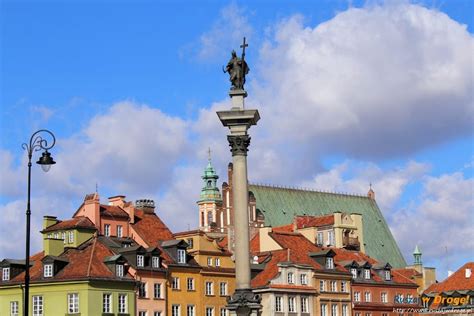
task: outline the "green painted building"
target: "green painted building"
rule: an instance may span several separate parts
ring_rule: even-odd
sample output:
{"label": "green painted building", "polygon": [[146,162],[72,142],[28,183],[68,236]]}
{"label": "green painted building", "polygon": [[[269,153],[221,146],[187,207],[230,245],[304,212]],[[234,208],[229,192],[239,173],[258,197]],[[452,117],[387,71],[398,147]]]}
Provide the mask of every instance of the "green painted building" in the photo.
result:
{"label": "green painted building", "polygon": [[265,225],[275,227],[290,224],[297,215],[313,215],[318,216],[331,214],[335,212],[350,213],[357,213],[362,215],[364,235],[365,250],[368,255],[382,262],[388,262],[394,267],[398,268],[407,266],[405,260],[375,200],[375,193],[370,189],[368,196],[353,195],[306,190],[272,186],[260,185],[249,185],[249,190],[255,198],[256,202],[256,212],[264,217]]}

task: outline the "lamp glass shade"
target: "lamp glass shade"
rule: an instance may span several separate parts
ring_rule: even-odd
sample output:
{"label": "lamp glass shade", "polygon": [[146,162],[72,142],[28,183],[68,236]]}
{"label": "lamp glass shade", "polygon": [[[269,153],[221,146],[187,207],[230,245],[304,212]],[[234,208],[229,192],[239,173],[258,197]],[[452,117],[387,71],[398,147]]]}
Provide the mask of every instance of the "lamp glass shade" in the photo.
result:
{"label": "lamp glass shade", "polygon": [[44,172],[48,172],[50,170],[51,166],[52,165],[56,163],[51,156],[51,155],[46,149],[42,154],[42,155],[36,163],[40,165],[41,165],[42,168]]}

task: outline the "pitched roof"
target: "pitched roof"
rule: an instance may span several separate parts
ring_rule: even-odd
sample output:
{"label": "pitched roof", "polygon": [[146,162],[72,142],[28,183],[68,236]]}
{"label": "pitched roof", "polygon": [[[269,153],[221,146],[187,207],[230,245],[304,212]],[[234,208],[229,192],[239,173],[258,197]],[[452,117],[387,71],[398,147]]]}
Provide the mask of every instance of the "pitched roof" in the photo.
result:
{"label": "pitched roof", "polygon": [[[111,251],[96,238],[94,238],[82,244],[79,248],[69,248],[57,258],[69,261],[57,274],[50,278],[44,278],[42,264],[42,259],[45,258],[44,252],[39,252],[30,258],[34,263],[30,270],[30,277],[32,282],[37,282],[55,280],[84,279],[98,278],[103,279],[123,280],[119,278],[104,264],[104,259],[115,254]],[[12,283],[19,282],[23,282],[25,273],[23,272],[11,280]],[[125,279],[130,279],[130,276],[125,276]]]}
{"label": "pitched roof", "polygon": [[80,228],[87,229],[96,229],[96,228],[93,223],[89,220],[89,218],[83,216],[79,216],[68,220],[60,221],[59,222],[44,229],[42,232],[47,232],[59,230],[74,229]]}
{"label": "pitched roof", "polygon": [[174,239],[172,232],[169,229],[156,214],[152,213],[146,213],[141,210],[136,210],[135,215],[135,223],[131,225],[133,228],[148,245],[153,247],[158,245],[160,241]]}
{"label": "pitched roof", "polygon": [[299,229],[309,227],[319,227],[323,226],[334,225],[334,216],[335,215],[331,214],[330,215],[318,216],[296,216],[295,219],[297,229]]}
{"label": "pitched roof", "polygon": [[[433,284],[425,290],[424,294],[431,293],[439,293],[448,291],[461,290],[474,290],[474,262],[469,262],[465,264],[450,276],[443,281],[439,283],[435,283]],[[470,277],[466,277],[466,269],[470,269],[471,273]]]}
{"label": "pitched roof", "polygon": [[105,205],[101,204],[100,206],[100,210],[101,216],[111,217],[116,218],[127,218],[128,220],[129,216],[128,213],[124,211],[121,207],[113,205]]}
{"label": "pitched roof", "polygon": [[265,224],[272,226],[280,226],[292,223],[295,216],[300,215],[329,215],[335,212],[356,213],[362,214],[363,218],[364,238],[366,252],[371,256],[383,262],[389,262],[395,267],[405,267],[406,263],[375,200],[371,199],[366,196],[360,196],[304,190],[258,185],[250,185],[249,189],[256,197],[257,208],[265,215]]}

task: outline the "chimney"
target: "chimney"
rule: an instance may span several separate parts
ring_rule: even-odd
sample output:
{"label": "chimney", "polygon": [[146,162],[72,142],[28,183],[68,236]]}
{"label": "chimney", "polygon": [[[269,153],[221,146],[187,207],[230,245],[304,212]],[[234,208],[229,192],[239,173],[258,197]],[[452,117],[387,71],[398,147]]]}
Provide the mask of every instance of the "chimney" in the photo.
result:
{"label": "chimney", "polygon": [[113,196],[108,198],[109,204],[109,205],[114,206],[118,206],[122,208],[124,208],[123,207],[125,203],[125,196],[121,195],[116,195],[118,196]]}
{"label": "chimney", "polygon": [[470,278],[472,273],[471,269],[467,268],[465,270],[465,276],[466,278]]}
{"label": "chimney", "polygon": [[60,221],[56,219],[58,218],[54,216],[44,216],[43,219],[43,229],[45,229],[49,227],[58,223]]}
{"label": "chimney", "polygon": [[89,218],[94,224],[97,228],[100,228],[100,199],[98,194],[97,192],[95,193],[86,195],[85,199],[84,200],[84,212],[78,215],[83,215]]}
{"label": "chimney", "polygon": [[154,200],[148,199],[138,199],[140,200],[136,200],[135,205],[136,208],[143,211],[145,213],[151,214],[155,213],[155,205]]}

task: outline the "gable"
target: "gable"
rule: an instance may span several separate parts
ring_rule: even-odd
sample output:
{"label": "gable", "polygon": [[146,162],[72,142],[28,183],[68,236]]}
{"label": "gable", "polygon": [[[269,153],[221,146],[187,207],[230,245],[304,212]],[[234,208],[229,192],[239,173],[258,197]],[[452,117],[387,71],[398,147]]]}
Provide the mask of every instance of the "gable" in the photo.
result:
{"label": "gable", "polygon": [[405,267],[406,263],[380,210],[374,200],[364,196],[349,195],[314,191],[293,189],[277,187],[257,185],[249,185],[249,189],[255,195],[257,207],[265,216],[265,224],[273,227],[285,225],[292,223],[295,216],[302,215],[314,215],[318,216],[327,215],[337,212],[342,212],[347,214],[354,213],[362,214],[363,220],[365,250],[368,255],[382,262],[389,262],[395,267]]}

